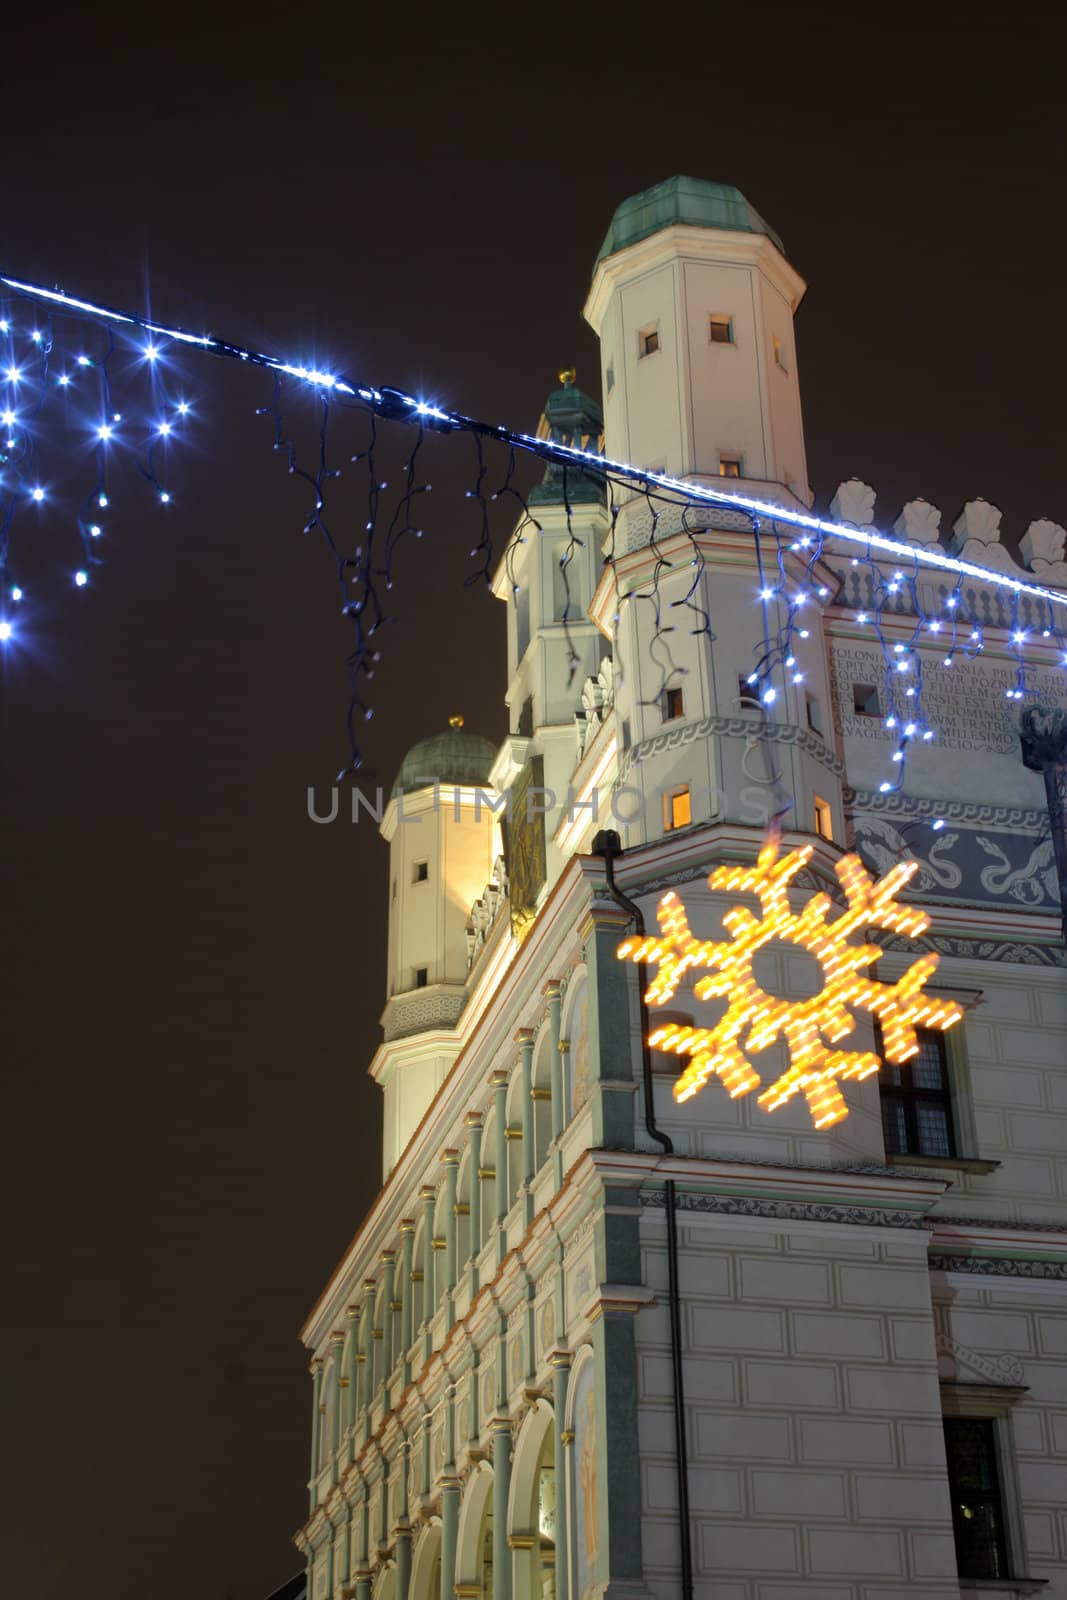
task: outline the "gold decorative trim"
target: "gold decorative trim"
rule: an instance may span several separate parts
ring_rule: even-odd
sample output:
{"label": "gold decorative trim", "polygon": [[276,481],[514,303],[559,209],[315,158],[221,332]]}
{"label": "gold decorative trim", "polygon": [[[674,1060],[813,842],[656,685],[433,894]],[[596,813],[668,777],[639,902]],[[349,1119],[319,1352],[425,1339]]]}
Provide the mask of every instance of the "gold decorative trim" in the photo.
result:
{"label": "gold decorative trim", "polygon": [[410,1281],[414,1283],[421,1283],[424,1279],[424,1274],[421,1268],[412,1269],[410,1273]]}
{"label": "gold decorative trim", "polygon": [[551,1089],[542,1087],[532,1087],[530,1091],[530,1097],[532,1101],[551,1101]]}
{"label": "gold decorative trim", "polygon": [[557,1046],[559,1053],[565,1054],[571,1049],[571,1043],[569,1039],[563,1039],[561,1038]]}
{"label": "gold decorative trim", "polygon": [[573,1444],[575,1437],[575,1430],[567,1429],[562,1431],[560,1436],[561,1442],[565,1447]]}
{"label": "gold decorative trim", "polygon": [[391,1300],[389,1303],[389,1309],[393,1312],[401,1312],[403,1309],[403,1302],[400,1300]]}
{"label": "gold decorative trim", "polygon": [[459,1216],[470,1216],[470,1204],[466,1201],[455,1201],[453,1208],[454,1215]]}
{"label": "gold decorative trim", "polygon": [[478,1179],[489,1180],[496,1180],[496,1167],[480,1167],[477,1172]]}
{"label": "gold decorative trim", "polygon": [[522,1140],[523,1135],[523,1129],[521,1125],[509,1125],[504,1129],[505,1140],[510,1141]]}
{"label": "gold decorative trim", "polygon": [[443,1236],[434,1236],[431,1240],[431,1248],[435,1251],[444,1251],[447,1247],[447,1239]]}
{"label": "gold decorative trim", "polygon": [[508,1548],[514,1551],[531,1551],[540,1546],[540,1541],[537,1536],[530,1534],[509,1534],[507,1540]]}
{"label": "gold decorative trim", "polygon": [[380,1328],[372,1328],[372,1338],[380,1341],[383,1337],[383,1330]]}

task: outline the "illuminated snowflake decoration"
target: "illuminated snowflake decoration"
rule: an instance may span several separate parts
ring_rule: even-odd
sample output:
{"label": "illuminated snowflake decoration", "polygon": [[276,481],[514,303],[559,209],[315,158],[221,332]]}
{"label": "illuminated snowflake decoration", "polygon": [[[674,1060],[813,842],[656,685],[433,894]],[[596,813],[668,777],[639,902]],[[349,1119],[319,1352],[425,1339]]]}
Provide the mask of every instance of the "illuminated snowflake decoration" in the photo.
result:
{"label": "illuminated snowflake decoration", "polygon": [[[759,916],[741,904],[731,907],[721,920],[731,938],[723,942],[697,940],[691,932],[683,903],[672,890],[661,899],[657,914],[661,937],[628,938],[618,949],[619,958],[658,966],[645,998],[650,1005],[666,1004],[689,972],[707,972],[693,986],[697,998],[727,998],[727,1011],[712,1028],[666,1023],[650,1033],[649,1045],[690,1058],[673,1091],[678,1102],[692,1097],[715,1074],[733,1098],[748,1093],[762,1082],[748,1057],[783,1039],[788,1052],[788,1068],[757,1099],[770,1112],[803,1091],[816,1128],[828,1127],[848,1115],[837,1080],[865,1078],[881,1066],[877,1054],[835,1048],[855,1028],[854,1010],[867,1011],[880,1023],[885,1059],[898,1064],[918,1053],[917,1027],[946,1029],[961,1018],[960,1006],[923,992],[939,961],[936,954],[921,955],[895,983],[884,984],[866,975],[866,969],[884,953],[877,945],[853,940],[871,928],[915,938],[929,927],[929,917],[919,909],[898,904],[896,898],[918,868],[914,861],[899,864],[875,882],[857,857],[850,854],[834,864],[848,907],[830,922],[831,897],[818,892],[796,913],[789,905],[789,884],[811,856],[811,845],[779,857],[779,839],[771,838],[752,867],[716,867],[707,879],[710,889],[751,894],[759,902]],[[823,982],[818,993],[805,999],[780,999],[763,991],[753,973],[753,956],[772,941],[784,941],[812,955],[820,964]]]}

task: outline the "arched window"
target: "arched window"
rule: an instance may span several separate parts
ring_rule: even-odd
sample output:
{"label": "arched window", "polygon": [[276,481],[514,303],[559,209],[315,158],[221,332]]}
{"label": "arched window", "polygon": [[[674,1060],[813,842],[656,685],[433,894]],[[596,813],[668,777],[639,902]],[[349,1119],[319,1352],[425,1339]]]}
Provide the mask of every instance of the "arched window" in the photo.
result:
{"label": "arched window", "polygon": [[319,1457],[319,1470],[323,1468],[330,1462],[335,1446],[334,1432],[336,1424],[337,1388],[335,1363],[331,1358],[323,1369],[320,1408]]}
{"label": "arched window", "polygon": [[551,1103],[552,1059],[555,1048],[550,1028],[545,1025],[536,1043],[533,1059],[533,1102],[532,1107],[534,1131],[534,1170],[538,1173],[547,1158],[548,1149],[552,1134],[552,1110]]}
{"label": "arched window", "polygon": [[447,1214],[447,1186],[443,1181],[439,1186],[434,1214],[433,1252],[434,1277],[431,1316],[435,1316],[440,1308],[448,1289],[445,1245],[449,1221]]}
{"label": "arched window", "polygon": [[554,1416],[552,1407],[541,1399],[525,1418],[516,1441],[508,1511],[508,1535],[523,1543],[514,1563],[514,1600],[555,1600],[556,1488],[554,1466]]}
{"label": "arched window", "polygon": [[415,1228],[412,1256],[412,1278],[404,1288],[412,1295],[412,1312],[411,1325],[414,1339],[423,1322],[424,1312],[423,1280],[422,1276],[424,1255],[425,1223],[420,1215]]}
{"label": "arched window", "polygon": [[489,1462],[481,1462],[471,1476],[462,1503],[457,1534],[456,1585],[466,1590],[478,1586],[481,1600],[493,1600],[492,1574],[493,1570],[493,1519],[492,1500],[493,1470]]}
{"label": "arched window", "polygon": [[472,1171],[471,1153],[469,1144],[459,1166],[458,1176],[455,1223],[456,1231],[456,1264],[457,1278],[463,1274],[471,1255],[471,1205]]}
{"label": "arched window", "polygon": [[414,1548],[409,1592],[410,1600],[440,1600],[441,1584],[441,1562],[440,1558],[441,1528],[439,1520],[426,1525]]}
{"label": "arched window", "polygon": [[491,1109],[485,1118],[482,1142],[482,1173],[493,1172],[493,1177],[480,1177],[481,1189],[481,1236],[478,1242],[478,1249],[484,1248],[492,1236],[497,1213],[497,1195],[495,1175],[496,1145],[496,1109]]}
{"label": "arched window", "polygon": [[523,1177],[523,1150],[522,1131],[523,1121],[522,1072],[517,1068],[512,1072],[507,1097],[507,1207],[508,1213],[517,1200]]}

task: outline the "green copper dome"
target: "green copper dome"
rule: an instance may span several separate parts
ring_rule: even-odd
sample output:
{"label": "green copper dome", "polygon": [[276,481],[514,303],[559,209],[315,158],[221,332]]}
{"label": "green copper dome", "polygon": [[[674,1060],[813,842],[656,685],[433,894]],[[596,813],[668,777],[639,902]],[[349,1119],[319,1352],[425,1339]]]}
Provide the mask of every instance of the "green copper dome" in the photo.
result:
{"label": "green copper dome", "polygon": [[463,718],[450,718],[450,726],[447,730],[424,739],[413,746],[403,760],[392,789],[392,797],[401,789],[407,792],[430,786],[436,782],[468,786],[485,786],[498,749],[487,739],[463,730]]}
{"label": "green copper dome", "polygon": [[785,254],[781,240],[735,187],[684,176],[675,176],[627,199],[617,209],[597,258],[597,265],[607,257],[673,224],[740,232],[758,233],[769,237],[780,251]]}

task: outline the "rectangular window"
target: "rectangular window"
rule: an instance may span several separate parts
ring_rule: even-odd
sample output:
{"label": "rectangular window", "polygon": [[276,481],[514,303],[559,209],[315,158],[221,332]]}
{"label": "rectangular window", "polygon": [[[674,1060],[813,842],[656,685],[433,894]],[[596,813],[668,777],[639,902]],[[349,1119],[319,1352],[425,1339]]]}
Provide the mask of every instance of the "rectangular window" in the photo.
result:
{"label": "rectangular window", "polygon": [[711,314],[709,318],[709,338],[711,343],[726,344],[734,343],[732,318],[724,314]]}
{"label": "rectangular window", "polygon": [[630,723],[628,719],[623,719],[621,726],[621,738],[622,748],[625,750],[630,747],[631,736]]}
{"label": "rectangular window", "polygon": [[419,988],[428,986],[428,969],[424,967],[415,970],[415,987]]}
{"label": "rectangular window", "polygon": [[822,735],[822,727],[821,710],[817,698],[809,692],[806,696],[806,712],[808,726],[818,734]]}
{"label": "rectangular window", "polygon": [[665,722],[681,718],[683,714],[683,690],[679,687],[672,687],[665,690],[663,698],[663,718]]}
{"label": "rectangular window", "polygon": [[690,790],[687,784],[664,793],[664,825],[666,831],[672,831],[689,825],[692,820]]}
{"label": "rectangular window", "polygon": [[719,464],[719,475],[728,478],[740,478],[742,474],[742,466],[740,458],[721,456]]}
{"label": "rectangular window", "polygon": [[814,796],[814,812],[815,830],[822,838],[833,841],[833,827],[832,810],[830,804],[820,797]]}
{"label": "rectangular window", "polygon": [[996,1452],[995,1425],[991,1417],[952,1416],[943,1419],[958,1572],[962,1579],[1002,1579],[1008,1576],[1005,1523]]}
{"label": "rectangular window", "polygon": [[883,1059],[879,1082],[886,1154],[955,1157],[956,1151],[945,1035],[939,1030],[917,1030],[920,1050],[906,1062],[896,1065],[885,1062],[881,1036],[876,1029],[876,1046]]}
{"label": "rectangular window", "polygon": [[640,330],[638,336],[639,358],[643,358],[659,351],[660,345],[658,326],[651,325]]}
{"label": "rectangular window", "polygon": [[532,737],[534,730],[534,705],[532,696],[525,698],[520,708],[516,732],[519,737]]}
{"label": "rectangular window", "polygon": [[[677,1078],[687,1064],[688,1058],[673,1051],[655,1045],[651,1047],[651,1064],[653,1073]],[[651,1019],[653,1031],[671,1025],[679,1027],[694,1027],[694,1015],[680,1011],[667,1011],[656,1008],[654,1017]]]}
{"label": "rectangular window", "polygon": [[413,882],[419,883],[428,881],[429,874],[428,861],[419,861],[414,864],[413,877]]}
{"label": "rectangular window", "polygon": [[608,394],[612,393],[615,383],[615,376],[613,364],[609,363],[606,369],[606,389]]}
{"label": "rectangular window", "polygon": [[759,702],[759,687],[757,682],[749,682],[747,677],[742,675],[738,679],[738,696],[742,710],[748,710],[758,708]]}
{"label": "rectangular window", "polygon": [[783,371],[787,370],[783,347],[780,340],[777,336],[772,336],[773,340],[773,352],[775,364]]}
{"label": "rectangular window", "polygon": [[877,687],[870,685],[857,683],[853,685],[853,701],[854,713],[859,716],[880,717],[881,713],[880,697]]}

